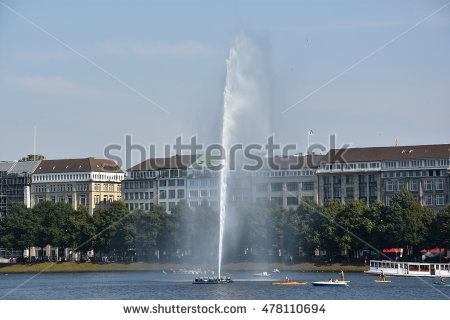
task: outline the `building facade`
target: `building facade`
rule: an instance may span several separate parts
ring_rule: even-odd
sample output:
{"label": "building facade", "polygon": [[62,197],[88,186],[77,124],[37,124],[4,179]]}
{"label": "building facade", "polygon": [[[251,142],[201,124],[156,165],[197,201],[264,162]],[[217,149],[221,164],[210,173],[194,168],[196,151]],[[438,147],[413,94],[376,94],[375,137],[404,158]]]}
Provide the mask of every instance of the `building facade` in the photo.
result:
{"label": "building facade", "polygon": [[30,191],[32,176],[32,174],[39,164],[40,164],[41,160],[35,160],[23,159],[19,161],[0,162],[0,218],[9,213],[13,205],[20,203],[24,204],[28,207],[31,207]]}
{"label": "building facade", "polygon": [[186,180],[188,173],[188,169],[195,161],[197,157],[188,155],[177,155],[167,158],[152,158],[142,162],[128,169],[126,178],[123,182],[123,198],[129,210],[137,210],[135,209],[149,210],[156,204],[161,205],[170,213],[179,201],[187,200]]}
{"label": "building facade", "polygon": [[80,159],[43,160],[37,167],[32,175],[31,192],[31,206],[43,201],[60,202],[66,202],[76,209],[80,206],[85,206],[92,215],[95,208],[107,207],[110,202],[114,201],[121,200],[121,183],[124,178],[124,174],[114,161],[105,159],[89,158],[84,158]]}
{"label": "building facade", "polygon": [[412,193],[416,201],[433,210],[439,210],[450,201],[449,173],[450,169],[450,144],[435,145],[401,146],[341,149],[342,150],[331,150],[321,161],[318,172],[319,186],[319,203],[330,198],[337,198],[346,201],[359,199],[369,203],[378,200],[388,205],[391,203],[394,193],[399,190],[406,189]]}

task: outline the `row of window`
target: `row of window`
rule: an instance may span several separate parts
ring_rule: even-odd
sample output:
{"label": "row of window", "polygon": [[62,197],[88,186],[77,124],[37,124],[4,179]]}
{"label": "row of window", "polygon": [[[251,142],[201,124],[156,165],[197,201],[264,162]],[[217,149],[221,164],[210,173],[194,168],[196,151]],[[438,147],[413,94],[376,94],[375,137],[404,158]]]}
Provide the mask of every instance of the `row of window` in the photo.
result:
{"label": "row of window", "polygon": [[[359,184],[364,184],[368,183],[373,185],[377,183],[377,180],[376,175],[357,175]],[[334,185],[338,185],[342,183],[343,177],[339,175],[334,175],[336,176],[323,176],[323,182],[325,185],[333,183]],[[345,183],[348,184],[354,184],[355,176],[351,175],[345,175]]]}
{"label": "row of window", "polygon": [[176,178],[183,177],[187,176],[187,171],[183,169],[164,169],[166,170],[152,171],[132,171],[130,175],[132,179],[137,179],[154,178],[158,177],[169,178]]}
{"label": "row of window", "polygon": [[154,195],[153,192],[125,192],[124,195],[124,200],[146,200],[153,199]]}
{"label": "row of window", "polygon": [[197,198],[202,197],[200,198],[209,197],[216,197],[218,194],[218,190],[212,189],[214,190],[190,190],[189,193],[189,198]]}
{"label": "row of window", "polygon": [[254,173],[254,176],[261,177],[281,177],[300,176],[314,176],[316,171],[312,170],[273,170],[271,171],[258,171]]}
{"label": "row of window", "polygon": [[268,191],[268,187],[270,184],[270,188],[271,192],[279,192],[284,190],[291,191],[298,191],[301,185],[301,190],[306,191],[314,190],[314,182],[305,182],[298,184],[300,183],[294,182],[289,182],[287,183],[270,183],[272,184],[264,183],[257,183],[256,186],[256,191],[259,192],[266,192]]}
{"label": "row of window", "polygon": [[32,178],[33,182],[57,181],[68,180],[91,180],[89,179],[96,180],[111,180],[120,182],[123,178],[123,174],[101,173],[74,173],[72,174],[41,174],[33,175]]}
{"label": "row of window", "polygon": [[154,181],[125,181],[124,184],[124,189],[146,189],[153,188],[154,186]]}
{"label": "row of window", "polygon": [[[441,194],[439,194],[434,196],[432,195],[425,195],[423,198],[423,204],[426,206],[441,206],[445,205],[445,195]],[[385,204],[387,205],[391,205],[393,197],[392,195],[387,195],[385,198]],[[420,200],[418,196],[414,197],[417,202]]]}
{"label": "row of window", "polygon": [[159,181],[159,185],[160,187],[173,186],[184,186],[184,180],[182,179],[171,179],[169,180],[161,180]]}
{"label": "row of window", "polygon": [[211,186],[209,187],[214,187],[218,185],[219,184],[219,180],[217,178],[215,179],[197,179],[199,180],[192,179],[188,180],[188,183],[189,187],[198,187],[196,186],[204,187]]}
{"label": "row of window", "polygon": [[386,168],[399,168],[420,167],[448,167],[450,164],[449,159],[442,159],[434,160],[432,159],[420,160],[414,159],[416,160],[407,160],[391,161],[387,161],[383,163],[383,167]]}
{"label": "row of window", "polygon": [[[411,180],[407,182],[403,180],[398,181],[387,181],[385,185],[387,192],[393,192],[398,190],[407,189],[411,191],[419,191],[420,181],[418,180]],[[443,178],[438,180],[427,180],[423,181],[423,189],[426,191],[430,191],[435,190],[440,191],[444,190],[444,182]]]}
{"label": "row of window", "polygon": [[378,162],[363,162],[359,163],[343,163],[325,164],[321,164],[320,167],[323,170],[331,171],[334,170],[349,170],[364,169],[376,169],[380,168],[380,163]]}
{"label": "row of window", "polygon": [[[38,203],[48,200],[54,203],[59,202],[67,202],[67,203],[72,205],[73,204],[73,200],[72,196],[67,196],[66,199],[63,195],[60,195],[56,196],[52,196],[48,199],[45,198],[47,197],[42,196],[36,196],[35,198],[35,202]],[[78,205],[87,206],[88,206],[89,200],[89,196],[85,194],[82,194],[78,196]]]}
{"label": "row of window", "polygon": [[443,176],[447,175],[447,171],[445,170],[423,170],[421,171],[401,171],[383,172],[382,175],[383,178],[406,177],[420,177],[439,176]]}
{"label": "row of window", "polygon": [[184,199],[185,197],[185,190],[183,189],[179,189],[175,190],[160,190],[159,193],[159,199]]}
{"label": "row of window", "polygon": [[[189,205],[190,208],[195,208],[201,205],[201,201],[189,201],[188,205]],[[210,206],[214,208],[218,208],[218,202],[216,201],[210,201],[209,203],[209,207]]]}

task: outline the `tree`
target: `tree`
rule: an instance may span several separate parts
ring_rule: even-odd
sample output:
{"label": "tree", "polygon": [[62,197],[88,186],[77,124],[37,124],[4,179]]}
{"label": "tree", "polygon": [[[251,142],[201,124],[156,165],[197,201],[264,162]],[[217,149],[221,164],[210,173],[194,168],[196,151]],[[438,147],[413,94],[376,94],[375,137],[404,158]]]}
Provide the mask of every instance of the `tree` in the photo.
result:
{"label": "tree", "polygon": [[426,245],[425,243],[429,238],[429,234],[433,217],[433,212],[415,201],[413,196],[408,190],[402,190],[395,193],[391,205],[386,211],[384,219],[386,227],[385,232],[385,237],[392,246],[399,247]]}
{"label": "tree", "polygon": [[90,215],[86,207],[81,207],[77,210],[70,209],[66,212],[64,221],[61,227],[64,232],[62,243],[62,247],[68,248],[85,253],[93,248],[93,241],[95,234],[94,219]]}
{"label": "tree", "polygon": [[297,240],[298,245],[307,256],[313,256],[315,249],[321,247],[321,239],[320,226],[322,223],[322,217],[320,214],[320,209],[316,203],[310,200],[306,200],[301,202],[297,209],[293,218],[294,228]]}
{"label": "tree", "polygon": [[5,247],[21,249],[28,249],[36,244],[36,239],[39,225],[36,217],[31,210],[27,208],[24,204],[15,204],[7,215],[0,221],[0,247]]}
{"label": "tree", "polygon": [[438,212],[434,221],[433,222],[433,231],[435,245],[439,248],[450,248],[450,204],[445,207],[445,208]]}

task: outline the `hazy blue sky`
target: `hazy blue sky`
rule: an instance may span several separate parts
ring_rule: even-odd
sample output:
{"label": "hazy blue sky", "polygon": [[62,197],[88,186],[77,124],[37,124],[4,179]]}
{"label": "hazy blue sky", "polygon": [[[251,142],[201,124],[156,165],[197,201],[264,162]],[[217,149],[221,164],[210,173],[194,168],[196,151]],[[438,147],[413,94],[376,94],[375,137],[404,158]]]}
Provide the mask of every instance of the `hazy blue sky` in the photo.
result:
{"label": "hazy blue sky", "polygon": [[[278,141],[285,143],[296,143],[305,148],[307,129],[315,130],[311,142],[326,142],[328,133],[336,133],[340,142],[351,143],[355,146],[392,145],[395,138],[402,144],[450,143],[449,127],[450,103],[450,5],[446,7],[284,114],[284,110],[444,5],[447,1],[135,1],[0,1],[0,103],[1,107],[0,142],[0,160],[16,159],[33,151],[33,126],[37,127],[37,151],[51,158],[91,156],[102,156],[104,146],[110,143],[122,143],[124,134],[133,134],[134,141],[145,145],[171,143],[180,133],[187,137],[197,133],[202,143],[219,140],[225,73],[225,61],[234,37],[242,31],[255,38],[267,51],[272,87],[272,127]],[[48,34],[62,41],[123,82],[119,82],[62,45]],[[166,113],[135,92],[141,93],[164,108]],[[48,32],[44,33],[26,19]],[[2,4],[12,7],[16,14]]]}

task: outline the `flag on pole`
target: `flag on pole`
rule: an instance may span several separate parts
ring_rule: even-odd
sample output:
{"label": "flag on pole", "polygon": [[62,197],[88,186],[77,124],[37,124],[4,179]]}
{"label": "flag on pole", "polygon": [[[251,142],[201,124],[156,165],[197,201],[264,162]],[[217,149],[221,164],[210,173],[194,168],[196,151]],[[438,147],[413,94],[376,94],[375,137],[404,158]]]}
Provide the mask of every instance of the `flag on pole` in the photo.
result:
{"label": "flag on pole", "polygon": [[310,128],[307,133],[308,136],[315,134],[314,133]]}

